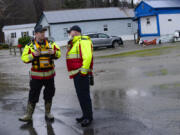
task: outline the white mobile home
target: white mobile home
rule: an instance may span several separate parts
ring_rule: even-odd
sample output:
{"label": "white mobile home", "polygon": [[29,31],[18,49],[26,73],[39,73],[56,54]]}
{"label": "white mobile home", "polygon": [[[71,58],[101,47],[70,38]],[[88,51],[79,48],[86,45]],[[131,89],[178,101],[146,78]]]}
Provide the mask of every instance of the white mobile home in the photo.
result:
{"label": "white mobile home", "polygon": [[63,45],[68,40],[68,36],[67,31],[70,27],[74,25],[79,25],[82,29],[82,31],[85,35],[87,33],[92,33],[101,32],[114,36],[120,36],[125,40],[129,40],[133,39],[133,34],[138,31],[137,30],[137,24],[133,21],[134,15],[134,11],[131,9],[110,8],[109,8],[93,8],[89,9],[85,9],[65,10],[51,11],[43,12],[37,24],[38,25],[40,25],[48,27],[48,31],[47,32],[49,36],[54,38],[56,42],[57,42],[61,45]]}
{"label": "white mobile home", "polygon": [[5,43],[14,45],[18,45],[18,39],[25,36],[34,36],[34,28],[36,24],[34,23],[30,24],[26,24],[16,25],[4,26],[3,29],[5,39]]}

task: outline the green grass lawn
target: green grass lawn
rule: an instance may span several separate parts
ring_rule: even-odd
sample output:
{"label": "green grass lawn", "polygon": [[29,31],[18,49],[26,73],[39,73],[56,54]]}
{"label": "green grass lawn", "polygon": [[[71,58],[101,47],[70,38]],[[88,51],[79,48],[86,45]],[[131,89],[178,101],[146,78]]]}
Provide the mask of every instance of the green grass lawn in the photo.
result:
{"label": "green grass lawn", "polygon": [[165,47],[153,48],[149,49],[139,50],[134,51],[124,52],[118,54],[108,55],[103,56],[99,56],[99,58],[109,58],[124,57],[129,57],[133,56],[140,57],[155,56],[156,56],[169,53],[171,51],[178,49],[180,50],[180,46],[167,46]]}

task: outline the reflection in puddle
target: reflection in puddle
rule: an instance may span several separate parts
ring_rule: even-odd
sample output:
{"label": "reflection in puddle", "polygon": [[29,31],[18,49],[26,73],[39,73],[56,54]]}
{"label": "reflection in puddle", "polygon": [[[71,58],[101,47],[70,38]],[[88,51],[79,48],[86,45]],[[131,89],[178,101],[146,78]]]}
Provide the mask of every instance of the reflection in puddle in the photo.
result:
{"label": "reflection in puddle", "polygon": [[[27,123],[21,126],[20,129],[26,131],[30,132],[29,133],[29,135],[38,135],[38,134],[36,130],[33,126],[33,122],[29,122],[31,123]],[[46,123],[47,127],[47,135],[55,135],[54,128],[53,130],[52,123],[47,121]]]}
{"label": "reflection in puddle", "polygon": [[102,109],[114,111],[120,112],[126,115],[127,114],[131,114],[134,108],[133,107],[134,104],[138,103],[138,101],[147,97],[153,96],[152,92],[151,94],[151,89],[135,88],[131,88],[133,89],[126,89],[114,90],[98,91],[94,91],[93,95],[94,107],[96,109]]}
{"label": "reflection in puddle", "polygon": [[131,89],[126,92],[126,93],[128,97],[133,97],[138,96],[143,97],[147,96],[147,92],[146,91],[142,91],[134,89]]}
{"label": "reflection in puddle", "polygon": [[47,135],[55,135],[54,128],[53,130],[52,123],[50,122],[46,122],[47,126]]}
{"label": "reflection in puddle", "polygon": [[83,132],[83,135],[95,135],[94,130],[93,128],[87,128],[89,129],[85,129]]}
{"label": "reflection in puddle", "polygon": [[28,131],[29,133],[29,135],[38,135],[34,127],[33,126],[33,122],[31,122],[26,124],[25,124],[20,127],[21,130]]}
{"label": "reflection in puddle", "polygon": [[[22,75],[20,79],[19,76],[17,76],[13,74],[4,73],[0,73],[0,97],[4,97],[3,96],[11,93],[15,91],[21,91],[28,90],[28,82],[27,77],[23,76]],[[22,79],[23,77],[23,81]]]}
{"label": "reflection in puddle", "polygon": [[95,110],[97,107],[97,109],[101,108],[102,109],[106,109],[110,110],[111,109],[115,110],[119,110],[123,111],[126,106],[125,107],[124,103],[126,99],[126,94],[124,90],[123,89],[121,90],[111,90],[107,91],[109,90],[101,91],[94,91],[93,94],[93,98],[94,106]]}
{"label": "reflection in puddle", "polygon": [[134,89],[132,89],[126,92],[127,96],[133,96],[131,97],[136,96],[138,95],[138,91]]}

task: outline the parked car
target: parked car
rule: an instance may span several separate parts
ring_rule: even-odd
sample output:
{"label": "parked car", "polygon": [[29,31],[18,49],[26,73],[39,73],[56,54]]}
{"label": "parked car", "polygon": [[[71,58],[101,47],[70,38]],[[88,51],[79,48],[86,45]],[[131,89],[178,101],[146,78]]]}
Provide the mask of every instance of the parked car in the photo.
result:
{"label": "parked car", "polygon": [[85,35],[90,37],[93,43],[93,47],[96,48],[102,47],[106,47],[110,48],[110,47],[114,48],[119,46],[123,46],[123,41],[121,37],[114,36],[110,36],[106,34],[102,33],[92,33],[88,34],[85,34]]}

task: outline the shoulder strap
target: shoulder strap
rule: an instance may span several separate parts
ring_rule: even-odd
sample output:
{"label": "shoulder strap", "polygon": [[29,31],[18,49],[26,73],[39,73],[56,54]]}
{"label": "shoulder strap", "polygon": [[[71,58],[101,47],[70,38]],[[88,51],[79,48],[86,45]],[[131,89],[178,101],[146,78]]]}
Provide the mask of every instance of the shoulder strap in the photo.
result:
{"label": "shoulder strap", "polygon": [[35,50],[37,50],[37,49],[34,39],[32,42]]}
{"label": "shoulder strap", "polygon": [[30,46],[32,42],[30,42],[26,45]]}
{"label": "shoulder strap", "polygon": [[52,48],[51,42],[49,42],[49,48]]}
{"label": "shoulder strap", "polygon": [[49,44],[49,48],[52,48],[53,41],[49,40],[47,40],[48,44]]}

